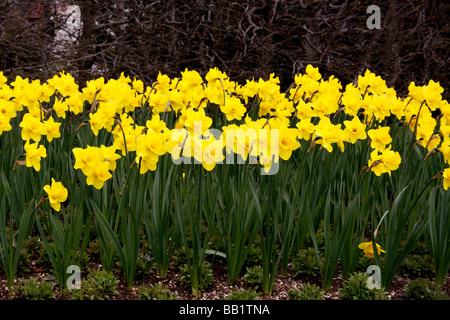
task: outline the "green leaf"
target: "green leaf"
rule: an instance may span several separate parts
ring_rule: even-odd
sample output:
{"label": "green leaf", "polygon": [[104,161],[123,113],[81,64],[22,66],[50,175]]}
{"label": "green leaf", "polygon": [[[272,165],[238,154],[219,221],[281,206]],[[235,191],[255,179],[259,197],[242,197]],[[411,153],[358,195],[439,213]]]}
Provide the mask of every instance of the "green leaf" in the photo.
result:
{"label": "green leaf", "polygon": [[217,250],[213,250],[207,249],[209,250],[205,250],[205,254],[207,254],[216,255],[226,259],[227,258],[226,254]]}

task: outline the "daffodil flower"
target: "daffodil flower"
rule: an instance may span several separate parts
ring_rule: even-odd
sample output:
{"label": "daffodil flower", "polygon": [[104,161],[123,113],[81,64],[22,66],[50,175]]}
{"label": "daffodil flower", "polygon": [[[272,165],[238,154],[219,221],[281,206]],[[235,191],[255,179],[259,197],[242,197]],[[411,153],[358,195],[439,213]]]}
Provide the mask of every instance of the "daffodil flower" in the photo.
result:
{"label": "daffodil flower", "polygon": [[229,97],[231,98],[227,99],[224,105],[220,107],[221,111],[225,114],[228,121],[230,121],[234,119],[239,120],[241,120],[244,115],[246,111],[245,107],[239,99],[235,97]]}
{"label": "daffodil flower", "polygon": [[44,127],[43,134],[47,136],[48,141],[50,142],[55,138],[59,138],[61,135],[60,131],[60,127],[61,123],[55,122],[52,116],[46,121],[44,121]]}
{"label": "daffodil flower", "polygon": [[26,113],[23,118],[19,126],[22,127],[21,135],[22,139],[26,141],[30,140],[39,141],[41,137],[41,135],[44,131],[44,125],[40,120],[39,118],[35,117],[30,113]]}
{"label": "daffodil flower", "polygon": [[366,129],[366,125],[361,122],[358,117],[353,117],[353,119],[351,120],[344,121],[345,126],[345,130],[348,134],[349,142],[352,143],[356,143],[357,140],[363,140],[367,138],[367,134],[365,130]]}
{"label": "daffodil flower", "polygon": [[392,138],[389,134],[390,127],[380,127],[378,128],[369,130],[367,133],[371,140],[371,147],[375,149],[380,149],[378,150],[383,151],[386,147],[388,145],[392,142]]}
{"label": "daffodil flower", "polygon": [[445,190],[449,189],[450,185],[450,168],[446,168],[443,172],[443,187]]}
{"label": "daffodil flower", "polygon": [[[371,258],[375,258],[374,257],[373,245],[372,242],[364,242],[359,244],[358,248],[362,249],[367,257]],[[384,253],[387,251],[382,250],[380,245],[376,243],[375,242],[377,248],[377,252],[379,255],[382,251]]]}
{"label": "daffodil flower", "polygon": [[27,141],[24,146],[26,159],[26,166],[29,167],[33,167],[36,171],[40,171],[40,162],[41,158],[46,158],[47,156],[46,150],[44,146],[42,145],[38,146],[38,143],[29,143],[29,141]]}
{"label": "daffodil flower", "polygon": [[10,131],[12,128],[10,124],[10,119],[5,116],[4,116],[0,114],[0,135],[5,131]]}
{"label": "daffodil flower", "polygon": [[65,188],[61,182],[56,182],[53,177],[51,181],[51,185],[46,185],[43,187],[44,191],[48,194],[48,198],[51,206],[54,210],[59,211],[60,211],[61,207],[61,203],[65,201],[67,199],[68,193],[67,189]]}

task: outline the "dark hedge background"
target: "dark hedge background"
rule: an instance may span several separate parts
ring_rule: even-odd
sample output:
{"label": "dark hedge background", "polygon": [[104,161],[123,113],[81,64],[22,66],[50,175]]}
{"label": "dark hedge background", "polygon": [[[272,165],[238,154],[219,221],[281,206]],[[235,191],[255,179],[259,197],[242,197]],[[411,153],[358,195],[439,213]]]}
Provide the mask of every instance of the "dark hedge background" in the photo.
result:
{"label": "dark hedge background", "polygon": [[[204,75],[210,68],[215,66],[224,71],[234,80],[244,83],[246,79],[267,78],[272,72],[280,77],[282,88],[288,88],[296,73],[303,72],[307,64],[318,66],[325,77],[335,75],[345,84],[353,81],[368,68],[382,77],[401,94],[405,94],[411,80],[422,86],[430,79],[440,82],[446,91],[443,97],[448,99],[449,81],[449,4],[444,1],[306,1],[282,0],[278,1],[182,0],[154,1],[133,0],[95,1],[65,1],[65,3],[80,5],[83,31],[76,44],[57,53],[53,51],[55,30],[65,25],[65,18],[55,17],[54,13],[58,4],[57,0],[27,1],[3,0],[0,4],[0,69],[11,78],[20,75],[44,80],[63,69],[73,74],[80,83],[98,76],[117,77],[121,73],[144,80],[149,85],[161,71],[175,78],[186,68],[197,70]],[[378,5],[381,10],[381,29],[369,30],[365,23],[370,15],[366,11],[369,5]],[[101,71],[92,69],[94,63]]]}

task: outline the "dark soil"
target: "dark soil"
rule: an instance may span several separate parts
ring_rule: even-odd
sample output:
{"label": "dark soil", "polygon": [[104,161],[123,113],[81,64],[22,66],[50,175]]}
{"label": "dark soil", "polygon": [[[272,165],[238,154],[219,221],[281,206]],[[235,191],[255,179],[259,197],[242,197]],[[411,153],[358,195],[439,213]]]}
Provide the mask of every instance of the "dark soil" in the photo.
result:
{"label": "dark soil", "polygon": [[[118,287],[119,294],[111,298],[111,300],[138,300],[138,291],[141,286],[161,283],[172,292],[177,293],[180,300],[220,300],[227,297],[233,290],[237,290],[241,288],[247,289],[249,288],[245,283],[242,276],[235,285],[229,285],[227,277],[226,266],[212,264],[214,279],[212,286],[205,290],[201,291],[197,297],[193,296],[190,287],[180,284],[180,275],[177,267],[171,267],[166,278],[159,277],[153,270],[147,275],[136,281],[132,291],[126,290],[125,279],[118,271],[115,276],[120,280]],[[257,300],[288,300],[288,291],[292,289],[300,290],[302,283],[311,282],[310,280],[292,276],[293,272],[289,269],[286,275],[278,275],[275,280],[272,295],[262,294],[258,296]],[[405,293],[405,288],[412,278],[396,275],[387,291],[390,300],[407,300]],[[325,300],[343,300],[339,290],[342,286],[343,279],[338,271],[330,290],[324,294]],[[48,280],[51,273],[47,272],[43,272],[37,267],[31,266],[31,271],[19,277],[25,279],[34,277],[40,280]],[[0,274],[0,300],[11,300],[6,283],[6,279],[4,274]],[[56,295],[55,300],[69,300],[70,296],[61,296],[57,287],[55,286]],[[450,297],[450,276],[447,276],[444,288]],[[100,264],[90,264],[88,268],[101,268]],[[312,282],[320,286],[320,281]]]}

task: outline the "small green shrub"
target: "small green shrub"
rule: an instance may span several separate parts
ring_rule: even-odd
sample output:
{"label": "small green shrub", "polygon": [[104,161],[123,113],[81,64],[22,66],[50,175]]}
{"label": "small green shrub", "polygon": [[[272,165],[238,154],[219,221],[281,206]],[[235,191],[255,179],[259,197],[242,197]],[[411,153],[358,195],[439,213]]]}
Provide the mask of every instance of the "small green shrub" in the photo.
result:
{"label": "small green shrub", "polygon": [[[150,274],[152,267],[154,266],[153,261],[151,257],[147,255],[141,255],[138,257],[138,261],[136,266],[135,275],[135,281],[138,282],[142,281],[146,275]],[[116,267],[118,272],[122,272],[122,264],[120,260],[119,260],[117,261],[116,262]]]}
{"label": "small green shrub", "polygon": [[305,283],[301,285],[301,290],[298,290],[292,289],[288,291],[288,299],[291,300],[325,300],[323,296],[324,292],[320,287],[315,284],[307,283]]}
{"label": "small green shrub", "polygon": [[[211,265],[208,261],[204,260],[202,264],[201,269],[201,279],[199,289],[201,290],[209,287],[212,286],[212,285],[214,278],[212,271]],[[180,272],[181,276],[180,279],[180,283],[183,285],[191,286],[191,282],[189,268],[187,264],[184,264],[184,265],[180,267]]]}
{"label": "small green shrub", "polygon": [[342,288],[339,290],[344,300],[388,300],[388,296],[386,292],[382,288],[378,289],[377,288],[369,289],[367,286],[367,280],[369,276],[367,273],[359,272],[354,272],[347,280],[343,282]]}
{"label": "small green shrub", "polygon": [[53,299],[55,296],[54,288],[55,284],[51,282],[45,282],[47,281],[40,282],[35,278],[31,278],[26,280],[20,281],[17,287],[14,291],[14,294],[16,297],[21,294],[25,299],[30,300],[46,300]]}
{"label": "small green shrub", "polygon": [[86,279],[81,281],[81,288],[72,290],[71,299],[76,300],[107,300],[118,294],[117,286],[119,282],[115,277],[113,273],[102,270],[96,270],[90,272]]}
{"label": "small green shrub", "polygon": [[406,297],[410,300],[448,300],[450,299],[446,292],[436,287],[435,283],[427,279],[423,278],[419,278],[417,279],[411,280],[405,289],[405,293]]}
{"label": "small green shrub", "polygon": [[434,270],[433,261],[430,255],[426,254],[422,255],[418,254],[409,254],[405,259],[402,264],[400,268],[400,272],[404,275],[408,277],[416,278],[429,277],[435,274]]}
{"label": "small green shrub", "polygon": [[[47,270],[52,270],[53,268],[50,258],[45,248],[43,246],[39,251],[39,265],[43,268]],[[54,249],[54,245],[53,242],[50,242],[49,245],[49,246],[53,252]]]}
{"label": "small green shrub", "polygon": [[42,241],[40,241],[40,238],[36,236],[32,236],[23,240],[22,248],[24,248],[33,255],[33,256],[38,254],[40,250],[44,248]]}
{"label": "small green shrub", "polygon": [[85,252],[87,253],[89,257],[91,262],[95,262],[100,261],[100,247],[99,240],[96,238],[89,238],[94,240],[90,241],[89,240],[89,244],[87,247]]}
{"label": "small green shrub", "polygon": [[[415,255],[429,255],[430,253],[427,245],[426,242],[422,241],[419,241],[415,247],[414,247],[410,253],[410,254]],[[404,245],[405,247],[405,242],[403,241],[401,245],[403,249]]]}
{"label": "small green shrub", "polygon": [[31,236],[23,240],[22,247],[23,247],[30,251],[37,251],[42,248],[43,248],[43,243],[41,242],[39,237],[35,236]]}
{"label": "small green shrub", "polygon": [[26,273],[30,272],[30,268],[29,268],[31,260],[31,255],[27,248],[23,248],[23,246],[20,251],[20,253],[17,266],[17,275],[22,275],[25,273]]}
{"label": "small green shrub", "polygon": [[[174,266],[180,267],[180,268],[187,263],[186,249],[184,246],[176,249],[175,249],[173,262]],[[189,249],[189,256],[191,260],[193,256],[192,253],[192,249]]]}
{"label": "small green shrub", "polygon": [[246,264],[249,266],[257,265],[261,263],[262,261],[262,252],[261,241],[259,236],[260,235],[256,236],[253,242],[249,244],[248,245],[248,251],[246,259]]}
{"label": "small green shrub", "polygon": [[141,300],[177,300],[179,296],[175,293],[173,293],[162,284],[155,284],[157,285],[144,286],[140,287],[138,293],[138,299]]}
{"label": "small green shrub", "polygon": [[142,280],[145,276],[149,274],[153,266],[153,262],[150,256],[146,255],[147,256],[141,256],[139,257],[136,269],[135,278],[136,281]]}
{"label": "small green shrub", "polygon": [[360,255],[362,256],[358,257],[355,267],[355,272],[366,272],[368,267],[375,264],[375,262],[373,258],[370,258],[365,255]]}
{"label": "small green shrub", "polygon": [[[323,220],[321,220],[315,233],[316,242],[319,249],[319,250],[324,249],[325,243],[325,235],[324,224]],[[304,246],[307,247],[314,247],[314,243],[311,235],[308,233],[305,239],[305,242]]]}
{"label": "small green shrub", "polygon": [[[248,251],[245,262],[245,266],[251,267],[252,266],[259,265],[261,264],[263,259],[262,248],[262,244],[260,235],[257,235],[252,242],[248,244],[248,246],[245,250],[249,249],[248,250]],[[278,254],[279,248],[278,244],[275,244],[272,249],[272,256],[277,256]]]}
{"label": "small green shrub", "polygon": [[222,300],[256,300],[260,294],[254,290],[256,289],[250,288],[247,290],[243,289],[245,288],[241,288],[238,290],[234,290],[226,297]]}
{"label": "small green shrub", "polygon": [[294,274],[292,275],[295,277],[302,276],[308,279],[317,280],[320,276],[320,270],[315,249],[312,247],[307,248],[299,250],[299,252],[293,257],[292,262]]}
{"label": "small green shrub", "polygon": [[247,284],[254,289],[257,290],[263,285],[263,270],[261,266],[259,265],[255,265],[255,266],[246,268],[247,272],[245,273],[243,277],[245,281],[246,285]]}
{"label": "small green shrub", "polygon": [[300,299],[301,293],[301,291],[295,289],[291,289],[287,292],[288,294],[288,300],[302,300]]}

